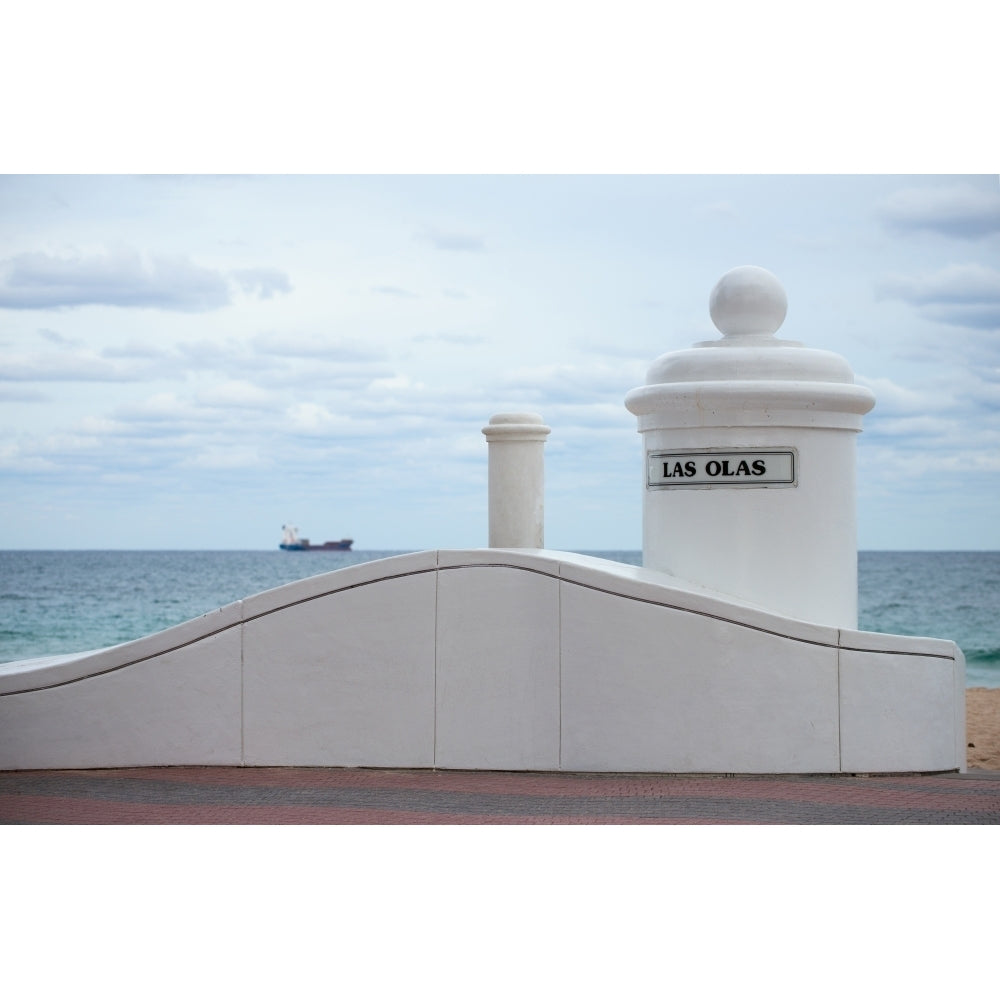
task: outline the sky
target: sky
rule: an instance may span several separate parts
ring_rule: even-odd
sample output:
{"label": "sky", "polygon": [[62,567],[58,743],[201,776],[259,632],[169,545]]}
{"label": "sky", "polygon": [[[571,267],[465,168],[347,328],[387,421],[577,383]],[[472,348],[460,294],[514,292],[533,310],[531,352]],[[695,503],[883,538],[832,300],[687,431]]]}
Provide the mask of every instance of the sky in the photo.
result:
{"label": "sky", "polygon": [[314,541],[351,536],[357,549],[396,550],[486,545],[487,447],[480,430],[496,412],[528,410],[547,421],[545,544],[556,549],[641,549],[641,440],[622,400],[658,355],[718,336],[707,312],[711,287],[732,266],[757,263],[782,280],[790,305],[780,336],[842,354],[877,398],[858,441],[860,549],[997,549],[1000,472],[1000,187],[993,175],[35,175],[0,176],[0,548],[268,549],[277,545],[284,522]]}
{"label": "sky", "polygon": [[956,0],[943,20],[936,9],[848,0],[821,23],[801,5],[716,3],[671,10],[640,0],[582,6],[561,0],[509,0],[502,8],[440,0],[334,6],[289,0],[278,19],[257,5],[181,0],[156,21],[119,0],[39,0],[11,11],[0,83],[8,94],[0,163],[0,548],[274,548],[286,522],[313,540],[353,536],[356,549],[397,550],[486,544],[487,450],[481,429],[495,412],[533,410],[552,427],[546,451],[546,545],[557,549],[641,548],[642,442],[622,401],[657,356],[715,336],[707,298],[722,273],[748,262],[775,272],[790,299],[782,337],[843,354],[878,399],[858,440],[860,548],[1000,548],[996,500],[1000,459],[1000,221],[993,37],[978,0]]}

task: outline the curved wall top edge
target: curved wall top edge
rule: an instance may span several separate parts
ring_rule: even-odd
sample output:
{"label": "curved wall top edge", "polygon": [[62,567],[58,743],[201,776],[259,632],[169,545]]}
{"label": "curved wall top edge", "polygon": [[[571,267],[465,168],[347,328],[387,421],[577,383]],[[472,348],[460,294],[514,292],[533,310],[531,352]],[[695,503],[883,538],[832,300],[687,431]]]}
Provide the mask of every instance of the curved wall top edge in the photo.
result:
{"label": "curved wall top edge", "polygon": [[788,618],[741,600],[654,570],[583,555],[552,550],[485,549],[429,550],[365,563],[283,585],[141,639],[102,649],[0,664],[0,696],[59,686],[127,667],[206,639],[250,620],[341,591],[413,574],[469,568],[504,567],[536,572],[630,600],[637,600],[723,620],[743,627],[770,632],[798,642],[954,658],[958,648],[949,640],[916,638],[850,631]]}

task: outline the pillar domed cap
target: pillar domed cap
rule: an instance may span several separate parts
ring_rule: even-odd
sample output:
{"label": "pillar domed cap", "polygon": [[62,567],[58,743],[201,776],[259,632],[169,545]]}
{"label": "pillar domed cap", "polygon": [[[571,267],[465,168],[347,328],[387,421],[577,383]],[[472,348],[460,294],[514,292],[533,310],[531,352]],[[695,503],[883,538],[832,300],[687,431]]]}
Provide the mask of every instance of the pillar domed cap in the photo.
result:
{"label": "pillar domed cap", "polygon": [[784,288],[774,274],[760,266],[746,265],[731,269],[718,280],[709,297],[709,312],[723,337],[700,342],[688,349],[669,352],[658,357],[647,370],[646,386],[700,382],[734,385],[768,381],[854,384],[854,374],[846,360],[833,352],[808,348],[798,341],[779,339],[773,335],[781,327],[787,312],[787,298]]}
{"label": "pillar domed cap", "polygon": [[745,265],[730,270],[720,278],[710,294],[709,303],[710,315],[716,327],[726,338],[773,336],[783,323],[787,313],[788,302],[785,290],[776,276],[764,268],[752,265]]}

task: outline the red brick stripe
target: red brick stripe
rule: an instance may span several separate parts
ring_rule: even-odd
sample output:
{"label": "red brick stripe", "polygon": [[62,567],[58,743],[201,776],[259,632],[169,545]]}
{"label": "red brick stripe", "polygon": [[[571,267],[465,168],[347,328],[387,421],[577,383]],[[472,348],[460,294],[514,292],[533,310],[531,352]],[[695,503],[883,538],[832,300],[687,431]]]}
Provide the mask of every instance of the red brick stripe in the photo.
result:
{"label": "red brick stripe", "polygon": [[954,775],[860,778],[845,776],[755,776],[589,775],[546,773],[416,771],[308,768],[179,767],[0,773],[0,823],[129,824],[468,824],[911,823],[1000,824],[1000,776],[974,779]]}

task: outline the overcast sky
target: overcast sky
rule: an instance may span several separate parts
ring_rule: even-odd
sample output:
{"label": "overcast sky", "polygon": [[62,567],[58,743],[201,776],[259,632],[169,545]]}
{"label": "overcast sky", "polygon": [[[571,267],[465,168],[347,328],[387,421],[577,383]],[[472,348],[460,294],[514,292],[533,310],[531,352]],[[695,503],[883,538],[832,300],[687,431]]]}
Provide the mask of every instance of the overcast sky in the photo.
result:
{"label": "overcast sky", "polygon": [[503,410],[535,410],[553,429],[546,447],[546,544],[557,549],[640,549],[642,444],[622,400],[656,356],[718,335],[708,317],[708,294],[724,271],[746,262],[769,268],[785,285],[790,307],[780,336],[843,354],[878,400],[859,439],[859,544],[861,548],[1000,548],[1000,190],[996,176],[4,176],[0,182],[0,548],[272,548],[289,520],[313,540],[351,536],[359,549],[411,549],[486,545],[487,450],[480,427]]}

